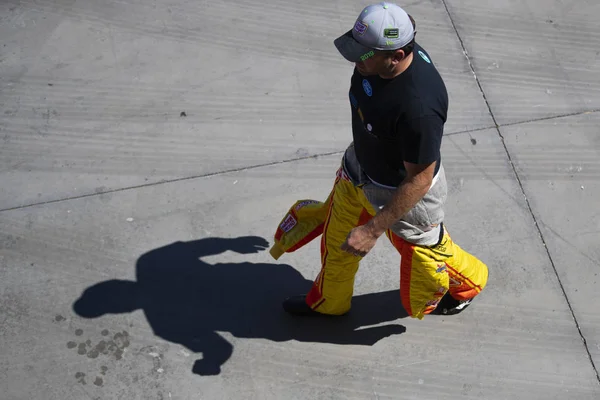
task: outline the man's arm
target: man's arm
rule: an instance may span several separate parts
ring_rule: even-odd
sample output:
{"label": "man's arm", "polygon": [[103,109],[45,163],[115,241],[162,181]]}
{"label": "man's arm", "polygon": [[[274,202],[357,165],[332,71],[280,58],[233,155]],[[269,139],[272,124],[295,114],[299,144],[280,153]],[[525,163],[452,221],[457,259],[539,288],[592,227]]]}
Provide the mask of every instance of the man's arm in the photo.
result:
{"label": "man's arm", "polygon": [[366,224],[372,235],[378,238],[382,235],[395,223],[399,220],[415,206],[427,193],[432,183],[436,166],[436,162],[429,164],[416,164],[405,162],[407,176],[396,190],[392,198],[378,214]]}
{"label": "man's arm", "polygon": [[379,213],[366,224],[353,229],[342,246],[342,250],[355,255],[363,257],[374,247],[377,240],[382,235],[396,222],[409,211],[423,198],[430,188],[433,179],[436,163],[426,164],[414,164],[405,162],[405,166],[407,173],[406,177],[396,190],[392,198]]}
{"label": "man's arm", "polygon": [[444,122],[440,118],[433,116],[428,116],[409,121],[403,128],[402,136],[404,139],[400,151],[403,157],[406,173],[406,177],[396,190],[391,199],[377,215],[366,224],[353,229],[342,246],[342,250],[355,255],[364,257],[375,245],[377,239],[414,207],[425,195],[431,186],[440,152],[440,148]]}

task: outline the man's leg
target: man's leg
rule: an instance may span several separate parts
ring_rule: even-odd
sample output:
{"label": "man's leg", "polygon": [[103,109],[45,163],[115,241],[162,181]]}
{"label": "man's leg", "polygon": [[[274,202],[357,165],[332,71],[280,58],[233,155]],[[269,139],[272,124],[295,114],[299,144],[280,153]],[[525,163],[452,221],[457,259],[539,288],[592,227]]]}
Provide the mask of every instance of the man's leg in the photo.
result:
{"label": "man's leg", "polygon": [[488,274],[487,266],[479,260],[462,249],[452,241],[443,225],[440,243],[433,246],[418,246],[405,241],[390,230],[388,236],[394,246],[401,253],[401,279],[400,288],[402,303],[410,316],[421,319],[427,314],[455,314],[460,312],[469,305],[471,300],[482,291],[487,282]]}
{"label": "man's leg", "polygon": [[400,293],[402,304],[410,317],[423,319],[425,315],[432,312],[449,289],[449,278],[446,261],[451,255],[446,252],[443,243],[431,247],[415,245],[406,241],[389,229],[387,235],[391,242],[401,255],[400,276]]}
{"label": "man's leg", "polygon": [[355,186],[340,168],[332,193],[321,239],[321,262],[322,268],[310,291],[306,296],[288,299],[284,304],[284,308],[288,311],[295,314],[307,314],[307,310],[323,314],[334,315],[342,315],[350,310],[354,285],[354,280],[361,258],[342,251],[341,246],[352,229],[368,222],[374,213],[361,190]]}
{"label": "man's leg", "polygon": [[451,255],[446,261],[449,278],[449,293],[443,298],[435,312],[439,314],[455,314],[461,311],[469,305],[472,299],[480,293],[486,285],[488,280],[488,268],[484,263],[474,256],[464,250],[459,246],[453,242],[446,230],[444,244],[446,249]]}

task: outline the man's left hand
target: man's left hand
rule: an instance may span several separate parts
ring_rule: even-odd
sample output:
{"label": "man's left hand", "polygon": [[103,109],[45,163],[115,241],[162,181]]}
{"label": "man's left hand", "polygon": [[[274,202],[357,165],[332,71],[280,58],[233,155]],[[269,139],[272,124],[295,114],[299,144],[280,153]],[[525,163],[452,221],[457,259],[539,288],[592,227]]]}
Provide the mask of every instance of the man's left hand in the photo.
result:
{"label": "man's left hand", "polygon": [[374,233],[368,225],[363,225],[353,229],[349,234],[346,240],[341,247],[342,250],[356,256],[364,257],[374,247],[379,236]]}

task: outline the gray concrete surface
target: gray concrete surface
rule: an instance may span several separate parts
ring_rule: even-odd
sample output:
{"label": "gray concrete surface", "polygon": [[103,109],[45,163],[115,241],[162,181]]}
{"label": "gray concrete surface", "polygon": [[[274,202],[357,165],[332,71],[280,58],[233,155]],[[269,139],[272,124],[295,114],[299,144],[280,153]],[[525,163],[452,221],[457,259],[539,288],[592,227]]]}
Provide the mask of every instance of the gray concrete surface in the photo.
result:
{"label": "gray concrete surface", "polygon": [[552,117],[600,109],[600,77],[597,72],[600,68],[600,27],[596,21],[600,12],[600,3],[593,0],[500,0],[494,1],[463,0],[459,1],[446,1],[456,28],[465,46],[472,64],[493,110],[494,115],[499,124],[515,123],[547,117]]}
{"label": "gray concrete surface", "polygon": [[[600,176],[600,135],[598,129],[600,118],[596,112],[582,115],[535,122],[503,128],[508,149],[512,155],[546,244],[553,263],[558,273],[596,366],[600,365],[600,323],[599,314],[593,310],[595,304],[600,304],[600,296],[596,289],[600,281],[598,262],[600,251],[598,247],[600,236],[600,208],[597,200],[600,195],[597,183]],[[544,131],[543,136],[534,132]]]}
{"label": "gray concrete surface", "polygon": [[325,199],[342,152],[350,140],[347,94],[351,66],[337,54],[331,40],[350,27],[364,2],[214,1],[4,0],[0,5],[0,319],[0,391],[2,399],[506,399],[600,399],[600,319],[597,314],[600,225],[597,184],[600,153],[597,40],[600,9],[593,1],[428,1],[403,4],[417,19],[420,41],[433,56],[450,90],[451,112],[442,149],[450,187],[447,226],[456,241],[490,265],[490,285],[466,312],[454,317],[427,317],[422,322],[405,318],[398,299],[399,256],[384,237],[363,263],[357,277],[353,312],[348,318],[322,321],[297,320],[283,314],[279,303],[286,295],[304,290],[318,271],[318,242],[274,262],[265,249],[286,209],[298,198]]}

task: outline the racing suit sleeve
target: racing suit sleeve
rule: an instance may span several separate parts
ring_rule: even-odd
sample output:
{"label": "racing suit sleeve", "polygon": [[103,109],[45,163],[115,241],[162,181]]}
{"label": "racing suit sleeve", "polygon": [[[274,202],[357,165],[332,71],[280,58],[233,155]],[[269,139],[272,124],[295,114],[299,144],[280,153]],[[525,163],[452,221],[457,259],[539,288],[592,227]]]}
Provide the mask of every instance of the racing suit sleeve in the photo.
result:
{"label": "racing suit sleeve", "polygon": [[277,260],[285,253],[290,253],[295,251],[307,244],[322,234],[331,198],[331,194],[325,202],[310,199],[297,201],[288,211],[280,222],[274,236],[274,243],[270,250],[271,256]]}

